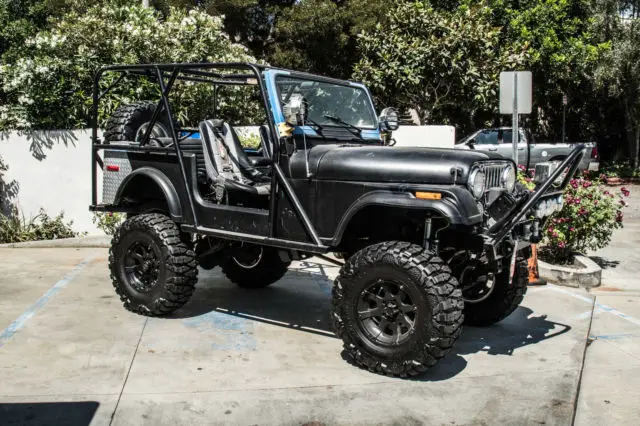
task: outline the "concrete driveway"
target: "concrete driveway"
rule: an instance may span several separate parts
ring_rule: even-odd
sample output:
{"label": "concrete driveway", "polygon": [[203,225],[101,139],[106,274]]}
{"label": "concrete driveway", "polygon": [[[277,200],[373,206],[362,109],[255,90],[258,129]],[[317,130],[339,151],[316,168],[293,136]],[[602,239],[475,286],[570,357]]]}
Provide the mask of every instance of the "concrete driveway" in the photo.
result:
{"label": "concrete driveway", "polygon": [[247,290],[233,286],[217,271],[201,271],[197,291],[189,303],[170,318],[146,318],[124,311],[110,284],[106,262],[106,248],[0,248],[0,425],[141,425],[254,424],[265,425],[480,424],[635,425],[640,417],[640,279],[640,186],[632,188],[631,207],[626,210],[625,229],[616,232],[609,248],[593,253],[603,267],[603,286],[588,292],[550,285],[530,288],[522,306],[506,320],[489,328],[466,327],[452,353],[439,365],[417,379],[405,380],[379,376],[350,365],[341,356],[341,343],[331,332],[329,322],[330,289],[338,268],[319,260],[295,263],[285,278],[267,289]]}
{"label": "concrete driveway", "polygon": [[296,263],[282,281],[264,290],[244,290],[231,285],[218,271],[201,271],[198,288],[191,302],[170,318],[146,318],[124,311],[111,286],[106,265],[107,249],[0,249],[0,424],[90,424],[94,425],[255,424],[572,424],[594,301],[591,295],[553,286],[531,288],[522,306],[504,322],[489,328],[466,327],[453,352],[439,365],[414,381],[378,376],[351,365],[341,358],[341,341],[333,336],[329,324],[330,289],[338,268],[316,260]]}

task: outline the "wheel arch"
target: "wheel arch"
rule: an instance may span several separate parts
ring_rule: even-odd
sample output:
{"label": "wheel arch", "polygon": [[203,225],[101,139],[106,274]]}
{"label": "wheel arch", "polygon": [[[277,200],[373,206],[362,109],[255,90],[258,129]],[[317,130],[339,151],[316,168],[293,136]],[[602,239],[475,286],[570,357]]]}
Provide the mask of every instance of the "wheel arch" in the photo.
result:
{"label": "wheel arch", "polygon": [[132,171],[122,182],[119,187],[114,200],[114,205],[120,205],[130,203],[141,205],[151,201],[159,201],[163,202],[168,214],[174,222],[180,223],[184,221],[182,207],[176,189],[168,177],[158,169],[147,167],[143,167]]}
{"label": "wheel arch", "polygon": [[419,199],[409,192],[373,191],[362,196],[349,207],[341,219],[331,242],[331,246],[339,246],[343,241],[345,237],[358,219],[372,210],[384,208],[390,216],[406,213],[410,215],[426,217],[428,214],[435,218],[441,218],[453,225],[464,225],[468,226],[480,222],[481,216],[469,218],[454,200],[444,197],[439,200],[431,200]]}

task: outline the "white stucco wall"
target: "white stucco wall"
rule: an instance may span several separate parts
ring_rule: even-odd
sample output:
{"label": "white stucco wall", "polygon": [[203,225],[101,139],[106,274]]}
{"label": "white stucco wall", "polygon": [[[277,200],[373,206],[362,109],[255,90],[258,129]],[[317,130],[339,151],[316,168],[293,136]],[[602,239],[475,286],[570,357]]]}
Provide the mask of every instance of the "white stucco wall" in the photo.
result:
{"label": "white stucco wall", "polygon": [[393,137],[396,141],[396,146],[428,147],[449,148],[453,148],[455,144],[455,127],[442,125],[428,125],[426,126],[402,126],[397,130],[393,132]]}
{"label": "white stucco wall", "polygon": [[[60,212],[65,212],[65,220],[74,220],[74,229],[92,234],[102,234],[92,222],[93,215],[88,209],[91,199],[91,147],[89,130],[37,132],[21,135],[16,132],[0,133],[0,154],[10,169],[4,177],[6,182],[14,180],[18,182],[19,190],[17,198],[14,202],[26,218],[35,216],[42,207],[52,217]],[[452,126],[402,126],[393,134],[398,146],[416,146],[453,147],[455,140],[455,132]],[[102,193],[102,176],[98,168],[98,201]]]}
{"label": "white stucco wall", "polygon": [[[36,215],[41,207],[50,215],[54,216],[63,211],[65,215],[65,220],[73,219],[75,231],[85,231],[91,234],[101,234],[92,222],[93,215],[88,208],[91,202],[91,147],[89,130],[36,132],[22,136],[15,132],[0,133],[0,155],[9,169],[3,178],[8,182],[15,179],[19,186],[18,197],[14,202],[27,219]],[[99,193],[101,193],[101,179],[99,179]]]}

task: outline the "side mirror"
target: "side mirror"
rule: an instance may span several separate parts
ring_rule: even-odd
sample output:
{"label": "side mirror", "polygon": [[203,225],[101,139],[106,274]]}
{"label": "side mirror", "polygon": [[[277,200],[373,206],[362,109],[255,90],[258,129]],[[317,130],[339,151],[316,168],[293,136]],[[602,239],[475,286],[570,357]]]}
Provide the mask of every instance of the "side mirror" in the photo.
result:
{"label": "side mirror", "polygon": [[382,110],[380,115],[379,120],[381,130],[386,131],[394,131],[398,129],[399,125],[398,112],[393,108],[386,108]]}
{"label": "side mirror", "polygon": [[471,148],[473,149],[475,146],[477,142],[475,138],[471,138],[473,139],[468,140],[465,144]]}
{"label": "side mirror", "polygon": [[294,93],[290,97],[287,103],[283,107],[283,112],[285,119],[286,123],[292,126],[298,126],[303,124],[306,119],[307,110],[306,106],[306,102],[302,94]]}

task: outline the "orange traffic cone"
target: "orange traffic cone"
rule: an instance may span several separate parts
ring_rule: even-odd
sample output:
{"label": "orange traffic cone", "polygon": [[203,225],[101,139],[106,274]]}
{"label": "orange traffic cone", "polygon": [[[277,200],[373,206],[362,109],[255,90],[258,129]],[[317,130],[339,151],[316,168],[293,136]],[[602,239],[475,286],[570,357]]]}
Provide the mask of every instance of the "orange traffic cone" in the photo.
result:
{"label": "orange traffic cone", "polygon": [[537,251],[537,245],[533,244],[531,246],[531,256],[528,260],[528,285],[546,285],[547,281],[539,276],[538,264]]}

